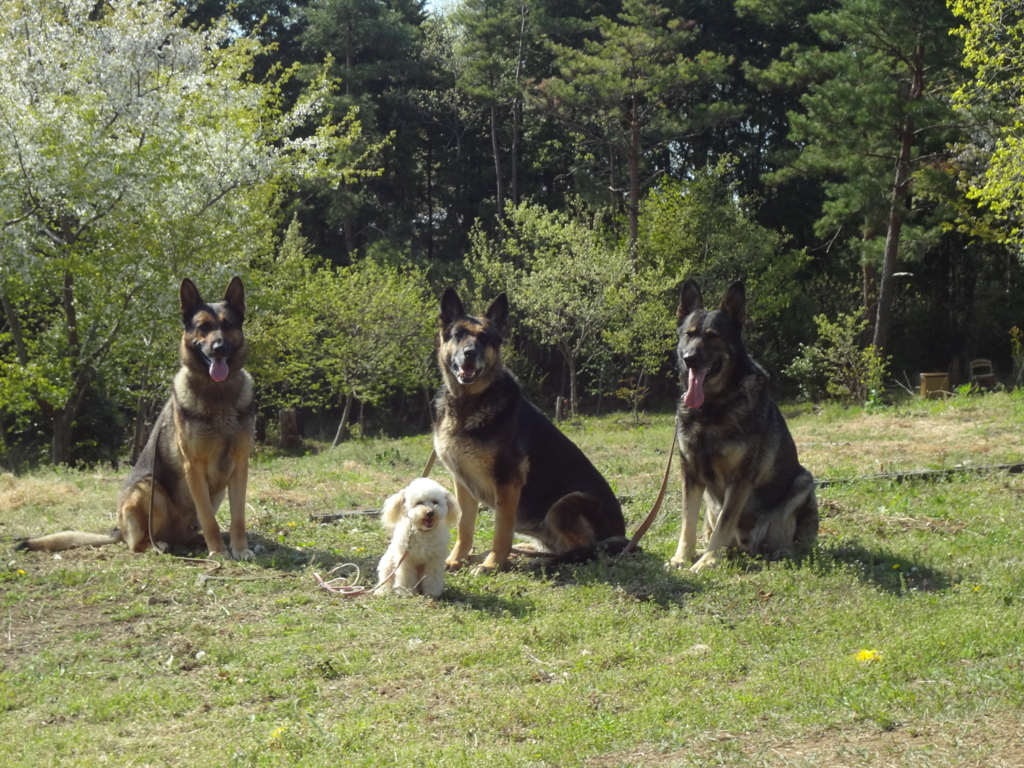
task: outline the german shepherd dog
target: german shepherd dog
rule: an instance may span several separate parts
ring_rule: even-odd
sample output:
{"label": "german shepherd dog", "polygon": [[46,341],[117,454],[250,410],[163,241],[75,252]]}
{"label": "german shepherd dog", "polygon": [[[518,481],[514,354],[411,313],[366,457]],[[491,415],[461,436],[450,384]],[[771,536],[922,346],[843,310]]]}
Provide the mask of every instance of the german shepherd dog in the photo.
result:
{"label": "german shepherd dog", "polygon": [[252,380],[243,367],[249,351],[242,330],[245,308],[244,286],[237,275],[229,283],[222,302],[205,303],[192,281],[186,278],[180,285],[180,306],[184,329],[180,349],[181,367],[173,379],[172,394],[159,415],[145,447],[121,489],[118,501],[118,528],[108,535],[70,531],[22,541],[18,547],[38,551],[54,551],[124,541],[133,552],[143,552],[151,545],[162,551],[171,546],[205,543],[211,557],[227,555],[215,514],[226,493],[230,496],[230,552],[235,559],[250,560],[253,556],[247,545],[245,506],[249,456],[254,442],[254,408]]}
{"label": "german shepherd dog", "polygon": [[617,553],[627,544],[622,508],[605,479],[585,456],[544,414],[525,398],[518,380],[501,362],[501,344],[507,331],[509,303],[504,292],[494,299],[483,317],[468,316],[455,290],[448,287],[440,302],[438,359],[443,381],[435,402],[437,414],[433,435],[436,452],[455,479],[457,501],[462,510],[456,543],[445,564],[450,571],[459,569],[471,553],[479,501],[495,511],[495,530],[492,550],[473,573],[488,573],[504,566],[510,554],[514,532],[533,540],[547,565],[587,560],[601,550]]}
{"label": "german shepherd dog", "polygon": [[768,375],[749,355],[740,335],[745,318],[746,296],[742,281],[731,284],[717,310],[705,311],[702,294],[695,280],[687,279],[681,288],[677,319],[679,341],[677,351],[683,394],[675,420],[681,457],[684,513],[679,546],[666,568],[689,566],[696,556],[696,531],[702,496],[705,503],[705,534],[708,538],[707,548],[692,567],[693,572],[715,565],[721,552],[729,547],[771,560],[792,557],[816,541],[819,521],[813,477],[799,464],[795,444],[781,413],[768,394]]}

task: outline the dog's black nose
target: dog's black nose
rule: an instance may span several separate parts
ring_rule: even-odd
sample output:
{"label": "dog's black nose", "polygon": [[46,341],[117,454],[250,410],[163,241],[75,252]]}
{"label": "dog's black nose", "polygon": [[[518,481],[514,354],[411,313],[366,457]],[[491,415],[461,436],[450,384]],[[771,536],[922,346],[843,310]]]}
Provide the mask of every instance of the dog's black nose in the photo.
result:
{"label": "dog's black nose", "polygon": [[683,361],[687,368],[694,368],[698,367],[699,361],[699,355],[695,354],[691,354],[683,356]]}
{"label": "dog's black nose", "polygon": [[465,360],[472,361],[477,357],[477,351],[475,347],[471,346],[468,346],[463,349],[463,356]]}
{"label": "dog's black nose", "polygon": [[212,341],[211,347],[211,351],[216,355],[225,351],[227,344],[223,338],[217,338]]}

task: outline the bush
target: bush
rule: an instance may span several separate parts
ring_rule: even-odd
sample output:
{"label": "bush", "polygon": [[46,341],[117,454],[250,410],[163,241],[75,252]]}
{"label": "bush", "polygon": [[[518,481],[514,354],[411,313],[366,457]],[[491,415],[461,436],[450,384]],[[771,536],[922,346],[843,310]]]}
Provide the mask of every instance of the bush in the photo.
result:
{"label": "bush", "polygon": [[801,354],[784,372],[797,381],[804,396],[811,400],[820,400],[827,396],[862,404],[880,403],[884,380],[890,358],[882,358],[873,345],[861,349],[858,341],[867,325],[867,320],[864,316],[840,314],[835,323],[822,314],[814,317],[818,332],[818,341],[812,345],[800,345]]}

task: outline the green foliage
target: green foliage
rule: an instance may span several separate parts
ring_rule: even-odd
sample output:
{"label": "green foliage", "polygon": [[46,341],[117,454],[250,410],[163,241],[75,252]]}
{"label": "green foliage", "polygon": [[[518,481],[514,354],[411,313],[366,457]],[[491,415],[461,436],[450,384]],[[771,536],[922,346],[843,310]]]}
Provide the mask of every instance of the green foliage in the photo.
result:
{"label": "green foliage", "polygon": [[332,184],[354,178],[345,165],[330,161],[359,137],[359,124],[350,118],[334,124],[321,118],[329,84],[319,75],[289,110],[282,103],[282,88],[292,72],[276,70],[260,83],[250,76],[256,58],[267,51],[253,39],[235,34],[226,18],[202,31],[184,27],[178,4],[167,0],[130,0],[114,4],[13,2],[4,7],[9,21],[0,30],[0,116],[7,139],[0,144],[0,287],[6,330],[0,344],[0,364],[8,375],[0,393],[0,412],[39,413],[51,423],[53,462],[69,462],[75,423],[88,388],[125,405],[152,397],[165,383],[176,351],[177,286],[184,275],[198,276],[203,295],[217,297],[232,272],[243,272],[248,261],[270,251],[281,190],[299,175]]}
{"label": "green foliage", "polygon": [[579,397],[577,375],[582,363],[593,357],[607,354],[604,337],[621,310],[620,292],[629,280],[631,269],[629,255],[608,240],[595,220],[547,210],[540,206],[524,203],[519,206],[509,206],[498,237],[490,237],[479,228],[475,231],[470,269],[480,292],[492,295],[500,290],[508,291],[524,327],[533,331],[541,343],[555,347],[568,366],[570,381],[570,403],[573,415],[577,414]]}
{"label": "green foliage", "polygon": [[[729,59],[707,50],[688,56],[683,50],[694,36],[693,25],[680,18],[671,18],[669,9],[647,0],[626,0],[616,21],[601,15],[595,22],[599,36],[584,42],[582,48],[550,43],[557,74],[542,81],[534,93],[535,103],[564,123],[572,132],[594,146],[589,152],[602,163],[611,154],[626,163],[628,174],[630,245],[635,247],[638,234],[638,210],[642,184],[640,167],[643,158],[677,137],[703,129],[725,118],[733,110],[727,103],[711,97],[711,86],[723,80]],[[610,170],[608,183],[615,185],[615,173]]]}
{"label": "green foliage", "polygon": [[1001,241],[1013,245],[1019,250],[1024,243],[1024,195],[1021,191],[1020,179],[1024,168],[1024,42],[1024,11],[1018,3],[1001,0],[950,0],[949,6],[965,23],[953,32],[964,41],[963,61],[971,74],[961,82],[953,97],[954,104],[961,112],[971,117],[976,127],[973,141],[963,143],[961,159],[964,167],[964,180],[969,196],[986,206],[1005,226],[991,230]]}
{"label": "green foliage", "polygon": [[633,355],[637,370],[658,371],[675,345],[674,315],[678,302],[678,287],[688,276],[698,280],[710,302],[735,279],[745,280],[750,301],[750,316],[756,319],[747,330],[753,348],[767,353],[777,334],[778,327],[787,323],[787,311],[798,294],[795,277],[806,255],[786,247],[788,238],[759,224],[754,217],[755,201],[740,196],[738,185],[732,181],[735,159],[726,157],[682,182],[663,177],[643,201],[636,273],[620,324],[613,330],[615,351]]}
{"label": "green foliage", "polygon": [[299,406],[315,409],[338,406],[350,395],[366,403],[378,403],[391,392],[416,392],[434,382],[435,377],[431,340],[434,334],[434,303],[426,288],[425,274],[413,267],[401,268],[363,258],[346,267],[334,267],[313,256],[297,221],[292,221],[277,257],[263,265],[259,271],[260,290],[251,313],[249,337],[254,352],[251,367],[261,391],[261,404],[266,407]]}
{"label": "green foliage", "polygon": [[860,340],[868,322],[864,316],[841,314],[834,323],[822,314],[813,318],[818,330],[818,340],[814,345],[800,345],[801,353],[785,372],[798,381],[805,396],[812,400],[820,400],[825,393],[849,402],[878,405],[882,403],[883,386],[890,360],[879,355],[873,345],[861,349]]}
{"label": "green foliage", "polygon": [[792,150],[774,179],[778,184],[808,173],[821,179],[827,199],[814,227],[819,237],[842,242],[864,265],[864,308],[872,315],[873,343],[886,348],[893,304],[893,277],[898,259],[915,259],[940,236],[941,222],[930,216],[934,204],[926,198],[909,194],[914,173],[946,150],[947,141],[955,136],[955,120],[941,85],[956,73],[957,44],[948,34],[951,16],[941,3],[913,0],[843,0],[805,18],[819,38],[818,46],[787,46],[781,59],[760,72],[749,70],[766,88],[801,87],[800,108],[789,113]]}

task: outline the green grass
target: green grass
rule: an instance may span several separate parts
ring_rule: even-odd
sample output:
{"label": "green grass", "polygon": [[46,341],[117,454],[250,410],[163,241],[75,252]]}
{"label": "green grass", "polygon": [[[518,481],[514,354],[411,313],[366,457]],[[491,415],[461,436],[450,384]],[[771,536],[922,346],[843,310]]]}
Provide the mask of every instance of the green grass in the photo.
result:
{"label": "green grass", "polygon": [[[739,557],[701,576],[662,570],[679,533],[680,495],[677,480],[639,555],[540,574],[522,563],[493,577],[450,574],[442,599],[342,598],[317,589],[312,573],[355,562],[369,584],[388,539],[375,517],[318,525],[310,516],[353,508],[373,508],[419,473],[429,451],[429,438],[365,440],[295,458],[263,451],[254,458],[249,495],[251,543],[264,548],[254,564],[227,563],[219,572],[180,558],[129,554],[122,545],[53,555],[8,552],[0,568],[0,765],[374,766],[769,765],[1018,765],[1024,763],[1024,559],[1020,548],[1024,478],[1003,473],[967,474],[939,482],[856,480],[821,488],[822,532],[819,546],[804,562],[769,565]],[[918,402],[874,413],[832,407],[792,409],[791,424],[803,461],[816,476],[850,478],[888,470],[1024,461],[1024,399],[1000,394],[927,403]],[[0,479],[0,535],[5,539],[70,527],[100,531],[112,526],[119,474],[63,471]],[[566,428],[625,498],[630,530],[643,519],[656,494],[671,438],[671,416],[648,414],[636,428],[628,416],[612,415]],[[477,542],[489,541],[491,517],[482,512]],[[862,649],[877,652],[875,661],[858,661]]]}

